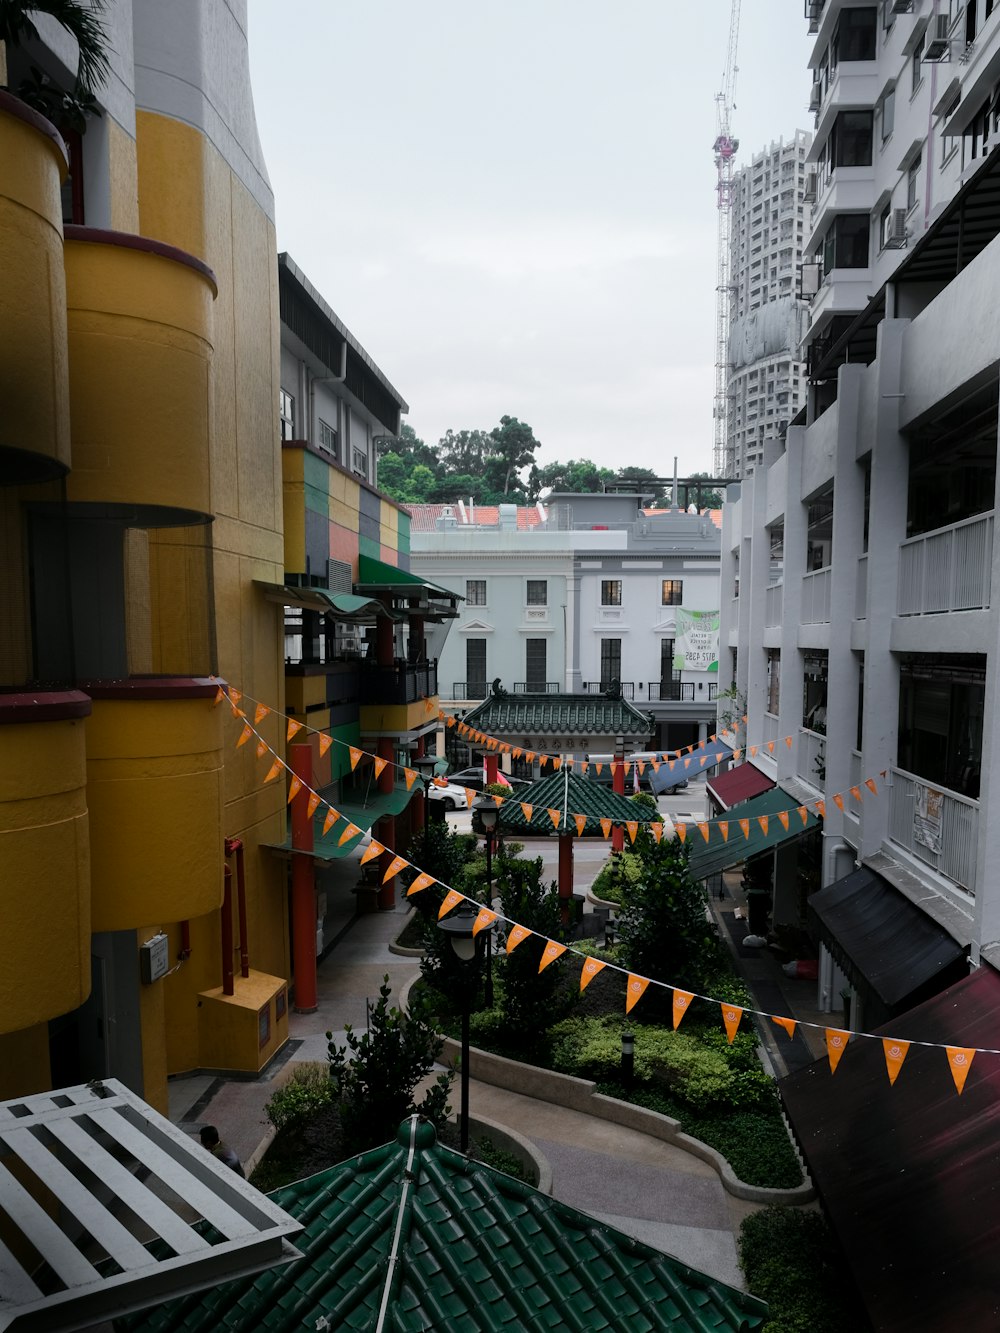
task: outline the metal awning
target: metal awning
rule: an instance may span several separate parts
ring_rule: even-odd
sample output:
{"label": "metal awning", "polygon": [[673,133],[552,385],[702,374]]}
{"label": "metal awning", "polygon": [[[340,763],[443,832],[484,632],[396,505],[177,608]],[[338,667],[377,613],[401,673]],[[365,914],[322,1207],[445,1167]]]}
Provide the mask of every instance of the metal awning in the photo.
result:
{"label": "metal awning", "polygon": [[[695,823],[688,824],[688,844],[690,848],[689,870],[696,879],[703,879],[801,835],[817,825],[819,821],[814,812],[796,801],[779,786],[741,805],[728,821],[714,821],[708,825],[709,839],[705,842]],[[746,835],[740,821],[746,821]],[[787,815],[787,828],[782,817]]]}
{"label": "metal awning", "polygon": [[[322,831],[328,809],[322,804],[313,816],[314,846],[312,852],[305,853],[320,861],[328,862],[344,858],[356,849],[363,840],[366,832],[382,817],[401,813],[408,805],[415,792],[423,788],[415,781],[409,790],[402,784],[394,786],[391,792],[372,791],[360,801],[357,797],[330,801],[331,805],[339,812],[340,817],[324,836]],[[293,852],[290,828],[281,844],[267,843],[261,844],[278,853],[289,855]],[[351,823],[361,831],[342,844],[340,838]]]}
{"label": "metal awning", "polygon": [[[359,558],[359,571],[355,586],[360,592],[368,594],[388,594],[402,602],[401,611],[414,611],[430,619],[444,619],[457,617],[457,602],[465,599],[461,594],[370,556],[362,554]],[[415,598],[418,603],[417,607],[412,606]]]}
{"label": "metal awning", "polygon": [[669,791],[675,784],[683,779],[691,779],[709,772],[720,763],[728,761],[734,749],[719,738],[696,746],[689,753],[684,751],[663,751],[659,767],[650,774],[651,791],[658,795]]}
{"label": "metal awning", "polygon": [[387,616],[393,619],[401,619],[387,609],[383,603],[374,598],[345,593],[334,593],[325,589],[271,583],[263,580],[254,580],[255,586],[263,590],[266,600],[287,606],[293,606],[323,614],[328,614],[339,620],[357,623],[374,624],[378,616]]}
{"label": "metal awning", "polygon": [[808,902],[818,921],[821,938],[854,986],[872,990],[886,1008],[908,1007],[926,997],[928,987],[941,986],[957,979],[965,967],[965,951],[952,937],[873,870],[864,867],[813,894]]}
{"label": "metal awning", "polygon": [[[289,1241],[303,1226],[115,1079],[0,1102],[0,1210],[5,1220],[0,1246],[0,1329],[84,1329],[100,1322],[302,1257]],[[195,1227],[200,1218],[209,1223],[209,1229]]]}
{"label": "metal awning", "polygon": [[708,779],[707,786],[710,795],[715,799],[722,810],[727,810],[774,788],[775,782],[749,761]]}

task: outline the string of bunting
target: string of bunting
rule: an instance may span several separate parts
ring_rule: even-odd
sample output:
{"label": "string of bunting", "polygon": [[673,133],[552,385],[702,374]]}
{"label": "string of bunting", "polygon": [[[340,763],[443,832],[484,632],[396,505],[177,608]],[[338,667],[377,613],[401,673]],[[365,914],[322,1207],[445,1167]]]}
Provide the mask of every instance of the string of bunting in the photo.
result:
{"label": "string of bunting", "polygon": [[[409,898],[436,884],[446,891],[438,912],[440,920],[464,901],[478,909],[472,935],[500,923],[508,928],[505,949],[508,954],[533,934],[544,943],[538,972],[568,953],[582,961],[579,985],[581,993],[600,972],[608,969],[626,977],[626,1014],[630,1013],[650,986],[673,991],[672,1016],[675,1030],[694,1000],[719,1006],[729,1043],[733,1042],[745,1014],[770,1021],[793,1038],[797,1026],[823,1032],[832,1076],[852,1039],[881,1041],[890,1085],[894,1085],[912,1046],[944,1051],[957,1092],[962,1094],[975,1055],[1000,1055],[1000,1048],[960,1047],[933,1042],[882,1037],[865,1031],[835,1028],[734,1004],[635,973],[612,962],[583,954],[579,950],[532,930],[447,885],[373,838],[359,860],[362,865],[386,853],[392,857],[381,880],[384,884],[407,868],[418,872],[406,891]],[[216,703],[228,698],[234,717],[243,721],[238,748],[256,736],[258,758],[268,753],[274,758],[265,780],[274,781],[288,767],[255,729],[274,710],[256,700],[254,724],[238,705],[244,697],[238,690],[220,687]],[[342,816],[319,795],[292,773],[287,804],[306,792],[310,817],[323,804],[327,805],[324,833]],[[350,821],[339,839],[341,844],[363,832]],[[301,730],[312,730],[286,717],[288,741]],[[335,739],[319,731],[322,754]],[[354,766],[365,752],[350,747]],[[877,795],[875,780],[867,779],[864,785]],[[390,762],[377,756],[367,756],[383,767]],[[413,779],[418,776],[415,770],[403,769]],[[860,800],[860,791],[852,787],[850,792]]]}

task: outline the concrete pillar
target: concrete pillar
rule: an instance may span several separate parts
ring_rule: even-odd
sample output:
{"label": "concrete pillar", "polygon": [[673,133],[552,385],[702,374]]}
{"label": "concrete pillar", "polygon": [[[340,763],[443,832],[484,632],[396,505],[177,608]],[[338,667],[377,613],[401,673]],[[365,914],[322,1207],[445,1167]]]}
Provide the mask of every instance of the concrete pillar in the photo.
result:
{"label": "concrete pillar", "polygon": [[[972,953],[973,962],[978,962],[981,947],[1000,945],[1000,894],[997,890],[994,870],[1000,856],[1000,773],[994,778],[995,767],[988,758],[1000,754],[1000,654],[994,651],[987,654],[983,728],[979,828],[977,859],[977,890],[975,906],[975,934]],[[994,538],[991,575],[990,620],[989,644],[1000,644],[1000,542]],[[998,469],[994,505],[1000,513],[1000,469]]]}
{"label": "concrete pillar", "polygon": [[570,905],[573,894],[573,837],[572,833],[560,832],[558,839],[558,885],[561,920],[564,926],[570,923]]}
{"label": "concrete pillar", "polygon": [[[315,863],[312,855],[292,855],[292,944],[295,1010],[300,1013],[314,1013],[317,1008],[317,996]],[[313,820],[309,815],[306,794],[301,792],[291,805],[292,848],[311,853],[314,847]],[[290,766],[292,773],[305,785],[313,787],[312,748],[307,742],[290,746]]]}
{"label": "concrete pillar", "polygon": [[582,688],[580,662],[580,575],[572,571],[567,577],[566,583],[565,634],[565,665],[564,669],[565,689],[570,693],[579,693]]}
{"label": "concrete pillar", "polygon": [[[798,774],[798,751],[802,717],[803,660],[798,641],[802,596],[801,585],[806,563],[807,527],[806,508],[802,501],[802,469],[806,430],[802,427],[790,427],[787,436],[785,475],[783,604],[780,647],[781,655],[781,672],[778,733],[782,743],[777,746],[778,780]],[[787,736],[794,738],[792,748],[787,747],[782,739]]]}
{"label": "concrete pillar", "polygon": [[496,752],[488,751],[485,755],[485,777],[487,785],[493,783],[497,782],[498,764],[498,757]]}
{"label": "concrete pillar", "polygon": [[764,741],[764,716],[767,699],[767,653],[763,647],[766,612],[766,589],[769,581],[770,551],[766,527],[767,471],[761,466],[744,486],[743,518],[744,522],[740,566],[740,676],[745,682],[748,720],[745,744],[761,746]]}

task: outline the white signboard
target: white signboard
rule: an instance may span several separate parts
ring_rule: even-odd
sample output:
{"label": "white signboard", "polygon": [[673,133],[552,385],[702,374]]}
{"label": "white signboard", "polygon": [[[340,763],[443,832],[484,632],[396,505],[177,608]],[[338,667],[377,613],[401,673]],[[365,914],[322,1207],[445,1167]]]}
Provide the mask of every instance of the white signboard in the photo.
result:
{"label": "white signboard", "polygon": [[920,783],[915,783],[914,829],[914,841],[936,854],[941,854],[941,828],[943,795],[941,791]]}
{"label": "white signboard", "polygon": [[676,612],[673,668],[677,670],[718,672],[719,633],[719,611],[690,611],[679,607]]}

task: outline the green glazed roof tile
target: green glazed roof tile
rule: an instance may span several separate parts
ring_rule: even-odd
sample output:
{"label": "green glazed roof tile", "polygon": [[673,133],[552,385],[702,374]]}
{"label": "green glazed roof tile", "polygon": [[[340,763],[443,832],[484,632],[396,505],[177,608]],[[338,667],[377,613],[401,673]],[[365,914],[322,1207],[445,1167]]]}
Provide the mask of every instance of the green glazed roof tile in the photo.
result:
{"label": "green glazed roof tile", "polygon": [[413,1120],[401,1126],[397,1141],[275,1192],[271,1197],[306,1227],[297,1242],[303,1257],[284,1266],[117,1321],[118,1333],[279,1333],[318,1328],[374,1331],[387,1292],[386,1333],[415,1333],[419,1330],[577,1330],[581,1333],[666,1329],[679,1333],[749,1333],[763,1325],[767,1307],[756,1299],[716,1281],[508,1177],[436,1143],[431,1130]]}
{"label": "green glazed roof tile", "polygon": [[[566,770],[560,770],[518,790],[515,798],[507,798],[502,804],[500,821],[503,831],[530,831],[534,833],[557,833],[545,811],[550,808],[558,809],[561,816],[559,830],[563,829],[564,820],[569,822],[569,832],[576,833],[572,816],[578,814],[587,815],[583,836],[602,836],[600,818],[610,818],[620,824],[630,821],[649,823],[649,810],[598,782]],[[521,807],[522,803],[533,806],[530,825]]]}
{"label": "green glazed roof tile", "polygon": [[490,696],[465,716],[464,722],[473,728],[501,738],[511,735],[599,735],[650,736],[654,729],[649,717],[623,698],[610,699],[601,695],[569,694],[505,694]]}

